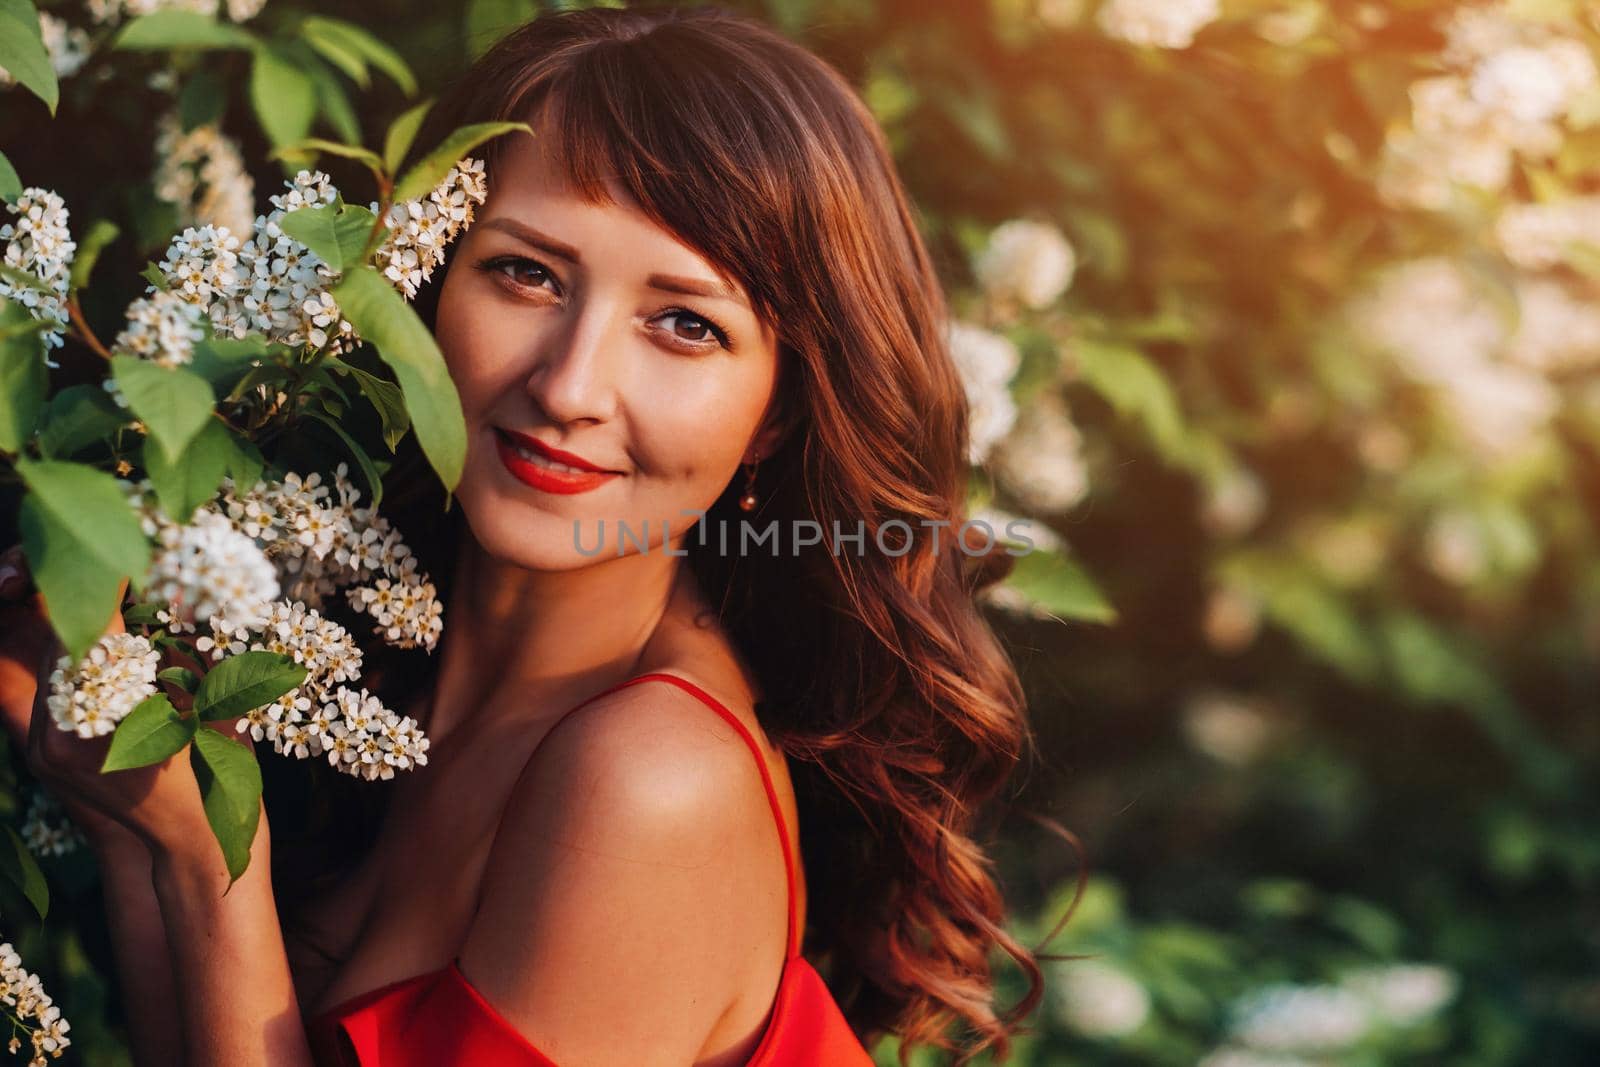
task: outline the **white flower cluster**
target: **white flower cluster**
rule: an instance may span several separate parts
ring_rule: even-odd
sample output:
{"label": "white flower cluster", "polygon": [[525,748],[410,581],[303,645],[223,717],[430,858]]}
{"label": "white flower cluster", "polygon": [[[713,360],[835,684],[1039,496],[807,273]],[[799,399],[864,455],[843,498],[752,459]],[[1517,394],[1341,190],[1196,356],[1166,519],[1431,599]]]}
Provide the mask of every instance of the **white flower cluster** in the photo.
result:
{"label": "white flower cluster", "polygon": [[[0,943],[0,1003],[4,1003],[15,1020],[30,1035],[31,1051],[28,1067],[44,1067],[48,1058],[57,1058],[72,1044],[67,1035],[70,1025],[45,991],[38,977],[23,968],[20,956],[9,942]],[[21,1048],[21,1039],[13,1034],[8,1043],[8,1050],[14,1054]]]}
{"label": "white flower cluster", "polygon": [[376,696],[338,684],[359,678],[362,652],[344,628],[300,602],[279,601],[261,634],[248,647],[287,655],[307,668],[307,677],[300,687],[239,719],[236,728],[256,740],[269,739],[278,753],[303,758],[324,755],[335,769],[366,779],[391,778],[396,770],[426,764],[429,742],[409,716],[403,717],[384,707]]}
{"label": "white flower cluster", "polygon": [[61,856],[86,846],[87,842],[81,830],[72,821],[59,801],[43,787],[36,787],[32,790],[20,834],[26,846],[34,855],[41,857]]}
{"label": "white flower cluster", "polygon": [[1495,224],[1494,233],[1500,249],[1513,264],[1527,270],[1543,270],[1568,262],[1574,246],[1589,246],[1600,249],[1600,196],[1589,195],[1572,197],[1545,203],[1508,205],[1500,213]]}
{"label": "white flower cluster", "polygon": [[1451,72],[1419,80],[1411,86],[1412,128],[1393,130],[1386,140],[1384,165],[1379,180],[1379,195],[1395,206],[1440,210],[1451,206],[1458,183],[1493,192],[1505,188],[1517,157],[1540,159],[1554,155],[1563,140],[1562,121],[1580,99],[1600,89],[1600,74],[1589,48],[1571,22],[1524,15],[1504,3],[1463,5],[1454,10],[1444,28],[1447,44],[1441,56]]}
{"label": "white flower cluster", "polygon": [[[435,585],[418,569],[418,562],[385,517],[357,504],[362,493],[349,481],[347,463],[337,466],[331,490],[316,471],[305,477],[291,471],[280,484],[260,481],[243,493],[226,477],[219,498],[196,513],[216,516],[206,522],[228,527],[264,561],[248,564],[263,612],[279,597],[320,610],[330,596],[344,588],[351,607],[374,618],[374,633],[396,647],[433,650],[442,631],[442,608]],[[173,628],[206,621],[212,633],[202,639],[215,656],[247,649],[251,631],[261,624],[233,625],[229,612],[181,618]],[[147,478],[136,484],[122,483],[139,512],[147,534],[153,537],[171,523],[162,512]],[[268,596],[265,574],[274,572],[277,582]]]}
{"label": "white flower cluster", "polygon": [[49,360],[48,350],[65,344],[62,337],[69,320],[66,302],[69,285],[70,264],[77,247],[68,230],[69,213],[61,196],[43,188],[29,187],[24,190],[14,203],[5,203],[5,208],[16,219],[0,225],[0,240],[5,242],[3,258],[6,265],[33,275],[50,289],[44,292],[0,278],[0,297],[16,301],[26,307],[34,318],[54,323],[57,328],[42,334],[46,346],[45,365],[54,368],[60,365]]}
{"label": "white flower cluster", "polygon": [[[335,204],[340,194],[324,172],[302,170],[286,183],[287,192],[269,197],[273,210],[254,219],[249,237],[242,239],[226,227],[212,224],[185,229],[172,243],[159,266],[171,289],[205,310],[216,333],[241,338],[252,332],[289,346],[308,345],[340,354],[361,341],[328,290],[340,276],[311,250],[281,231],[283,216],[301,208]],[[443,247],[456,238],[473,217],[473,206],[486,198],[483,162],[469,159],[458,164],[426,198],[394,204],[387,218],[394,229],[374,257],[392,283],[409,298],[443,259]]]}
{"label": "white flower cluster", "polygon": [[1058,1017],[1070,1027],[1087,1036],[1104,1039],[1124,1036],[1140,1028],[1150,1015],[1152,1007],[1151,997],[1143,985],[1120,968],[1101,960],[1085,959],[1058,964],[1054,973],[1056,980],[1051,986],[1051,1005]]}
{"label": "white flower cluster", "polygon": [[[391,231],[375,257],[383,272],[409,299],[414,298],[422,282],[431,278],[431,271],[444,261],[445,249],[474,218],[474,206],[485,202],[487,192],[484,164],[481,160],[468,159],[460,161],[426,198],[392,204],[383,222]],[[372,201],[368,209],[376,213],[381,205]]]}
{"label": "white flower cluster", "polygon": [[93,20],[102,25],[113,25],[123,20],[164,11],[185,11],[213,17],[223,10],[229,19],[235,22],[247,21],[257,15],[264,6],[265,0],[226,0],[225,4],[218,0],[87,0],[87,6]]}
{"label": "white flower cluster", "polygon": [[91,738],[109,733],[142,701],[157,692],[156,677],[159,666],[160,654],[145,637],[134,633],[119,632],[104,635],[81,661],[74,663],[70,655],[60,657],[50,677],[51,692],[46,700],[54,721],[61,728],[84,738]]}
{"label": "white flower cluster", "polygon": [[1221,16],[1219,0],[1105,0],[1096,15],[1098,24],[1107,35],[1133,44],[1173,49],[1187,48],[1192,44],[1197,33]]}
{"label": "white flower cluster", "polygon": [[1367,342],[1391,354],[1405,373],[1434,390],[1460,434],[1483,460],[1493,461],[1520,454],[1542,442],[1542,432],[1559,406],[1559,395],[1550,381],[1528,367],[1500,358],[1509,337],[1505,323],[1460,267],[1448,257],[1431,256],[1390,267],[1372,290],[1356,298],[1350,311],[1352,325]]}
{"label": "white flower cluster", "polygon": [[1010,431],[1017,418],[1017,409],[1008,386],[1020,366],[1020,353],[1008,338],[979,326],[952,319],[947,325],[947,345],[963,384],[968,404],[969,462],[975,465],[983,463],[996,443]]}
{"label": "white flower cluster", "polygon": [[154,536],[157,542],[146,581],[146,597],[162,604],[175,620],[190,624],[207,619],[214,629],[226,632],[261,628],[267,621],[271,604],[280,594],[278,572],[254,540],[235,529],[226,516],[201,507],[185,524],[161,522]]}
{"label": "white flower cluster", "polygon": [[[132,302],[126,312],[126,325],[113,342],[113,352],[129,355],[169,367],[192,362],[194,345],[205,338],[203,313],[199,307],[173,291],[158,291]],[[105,386],[110,392],[116,381],[107,377]],[[112,393],[124,405],[119,390]]]}
{"label": "white flower cluster", "polygon": [[[324,754],[330,765],[343,772],[368,780],[393,778],[395,771],[426,764],[429,742],[412,718],[398,715],[365,689],[354,690],[341,685],[330,694],[332,700],[307,716],[311,701],[301,697],[291,719],[272,723],[269,732],[276,730],[275,747],[301,758]],[[280,709],[281,702],[271,708]]]}
{"label": "white flower cluster", "polygon": [[[1454,972],[1434,964],[1380,964],[1353,968],[1331,983],[1300,984],[1279,982],[1250,991],[1234,1004],[1229,1032],[1233,1047],[1222,1049],[1205,1063],[1253,1063],[1250,1054],[1337,1054],[1360,1041],[1377,1026],[1411,1027],[1433,1016],[1454,997],[1460,983]],[[1234,1060],[1222,1057],[1234,1054],[1244,1058]]]}
{"label": "white flower cluster", "polygon": [[[71,26],[51,12],[39,11],[41,36],[53,69],[59,79],[74,75],[88,59],[91,43],[87,32],[80,28]],[[0,88],[14,84],[15,80],[11,73],[0,66]]]}
{"label": "white flower cluster", "polygon": [[975,259],[974,271],[980,284],[990,297],[1003,303],[1019,303],[1029,308],[1038,309],[1051,305],[1071,284],[1077,265],[1075,250],[1060,229],[1050,224],[1028,219],[1012,219],[997,226],[989,235],[985,246]]}
{"label": "white flower cluster", "polygon": [[1089,491],[1088,469],[1082,450],[1082,436],[1069,417],[1065,404],[1055,394],[1045,393],[1037,397],[1022,410],[1013,428],[994,450],[991,463],[1002,486],[1028,511],[1035,514],[1058,514],[1066,512],[1082,501]]}
{"label": "white flower cluster", "polygon": [[157,167],[152,180],[156,196],[177,206],[182,226],[215,225],[238,235],[252,230],[254,212],[254,186],[236,142],[221,133],[216,124],[205,124],[184,132],[176,112],[169,112],[159,121],[155,149]]}

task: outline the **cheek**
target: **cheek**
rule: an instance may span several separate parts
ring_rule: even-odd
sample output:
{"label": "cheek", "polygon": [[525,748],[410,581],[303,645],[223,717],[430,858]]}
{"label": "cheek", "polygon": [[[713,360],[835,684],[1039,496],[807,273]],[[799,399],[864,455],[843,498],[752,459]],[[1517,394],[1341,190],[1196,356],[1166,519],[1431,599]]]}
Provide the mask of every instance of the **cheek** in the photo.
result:
{"label": "cheek", "polygon": [[754,368],[736,367],[731,359],[719,367],[687,367],[663,361],[640,369],[629,382],[628,419],[641,467],[659,477],[694,484],[697,493],[718,493],[739,463],[764,410],[771,387],[771,376],[751,372]]}

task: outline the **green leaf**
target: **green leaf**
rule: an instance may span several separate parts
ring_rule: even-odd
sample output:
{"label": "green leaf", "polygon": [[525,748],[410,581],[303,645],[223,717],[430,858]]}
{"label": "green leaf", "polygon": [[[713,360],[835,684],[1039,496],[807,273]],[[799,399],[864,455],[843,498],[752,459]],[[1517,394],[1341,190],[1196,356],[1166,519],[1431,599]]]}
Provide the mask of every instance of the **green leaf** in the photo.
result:
{"label": "green leaf", "polygon": [[384,165],[388,174],[397,173],[412,145],[424,119],[434,103],[434,98],[429,98],[404,112],[392,122],[386,134],[383,155]]}
{"label": "green leaf", "polygon": [[1103,396],[1121,416],[1138,420],[1161,454],[1169,460],[1181,459],[1184,453],[1185,439],[1184,424],[1175,393],[1159,369],[1141,351],[1130,345],[1081,337],[1074,340],[1072,349],[1083,381]]}
{"label": "green leaf", "polygon": [[141,277],[161,292],[170,290],[170,284],[160,268],[156,263],[147,261],[146,266],[139,272]]}
{"label": "green leaf", "polygon": [[193,709],[200,719],[208,721],[235,718],[270,702],[300,686],[307,676],[307,670],[290,656],[266,651],[249,651],[228,657],[211,668],[202,680],[194,700]]}
{"label": "green leaf", "polygon": [[365,57],[359,50],[352,48],[343,35],[330,31],[325,23],[313,18],[304,20],[299,27],[303,38],[317,53],[344,73],[364,91],[370,87],[370,78]]}
{"label": "green leaf", "polygon": [[305,56],[301,65],[311,78],[315,87],[316,97],[321,113],[337,136],[349,144],[360,144],[363,138],[358,117],[342,84],[324,62],[312,53]]}
{"label": "green leaf", "polygon": [[178,667],[169,667],[158,672],[157,679],[176,685],[192,694],[198,686],[201,676],[188,668]]}
{"label": "green leaf", "polygon": [[117,430],[131,421],[127,412],[120,408],[104,389],[95,385],[75,385],[57,392],[46,409],[39,432],[38,444],[42,453],[49,458],[68,459],[94,443],[108,440]]}
{"label": "green leaf", "polygon": [[113,40],[112,47],[120,50],[219,49],[255,49],[261,44],[259,39],[241,27],[190,11],[168,10],[141,16],[126,24]]}
{"label": "green leaf", "polygon": [[31,0],[0,0],[0,65],[21,85],[45,103],[51,115],[55,115],[59,97],[59,88],[56,74],[43,41],[39,15]]}
{"label": "green leaf", "polygon": [[150,547],[136,515],[113,476],[81,464],[58,461],[32,461],[19,457],[15,464],[29,490],[20,504],[18,522],[27,563],[47,604],[48,615],[69,655],[80,660],[104,633],[118,604],[118,589],[124,576],[137,580],[145,574],[150,561]]}
{"label": "green leaf", "polygon": [[0,198],[8,202],[14,202],[21,194],[24,187],[18,174],[4,153],[0,153]]}
{"label": "green leaf", "polygon": [[265,466],[263,457],[256,445],[247,438],[229,429],[228,436],[231,448],[227,455],[225,473],[232,478],[234,485],[246,489],[253,487],[260,478]]}
{"label": "green leaf", "polygon": [[141,462],[154,487],[163,510],[176,521],[187,523],[198,508],[214,499],[228,464],[231,448],[228,429],[219,419],[208,419],[200,432],[177,460],[170,459],[152,439],[145,439],[140,452]]}
{"label": "green leaf", "polygon": [[143,700],[118,724],[101,768],[102,773],[147,766],[164,761],[182,750],[196,734],[197,722],[193,717],[183,718],[172,705],[166,695],[158,692]]}
{"label": "green leaf", "polygon": [[213,414],[214,398],[210,384],[203,378],[182,367],[166,367],[128,355],[114,355],[111,362],[113,375],[132,411],[145,425],[149,435],[157,441],[171,462],[176,462]]}
{"label": "green leaf", "polygon": [[70,289],[75,292],[86,287],[94,267],[103,249],[119,236],[121,230],[109,220],[100,219],[93,222],[85,235],[78,242],[70,270]]}
{"label": "green leaf", "polygon": [[365,267],[348,272],[332,289],[332,295],[347,319],[395,372],[421,447],[448,491],[452,491],[461,478],[466,449],[465,423],[460,398],[433,335],[404,298],[376,271]]}
{"label": "green leaf", "polygon": [[251,848],[259,821],[262,783],[259,766],[252,750],[214,729],[202,728],[195,731],[191,760],[208,822],[221,848],[231,877],[230,886],[248,867]]}
{"label": "green leaf", "polygon": [[346,21],[313,14],[301,22],[301,32],[310,41],[313,36],[326,42],[336,42],[340,47],[361,57],[383,72],[400,87],[407,97],[417,93],[416,80],[409,67],[391,47],[360,27]]}
{"label": "green leaf", "polygon": [[9,826],[5,826],[6,838],[5,847],[0,848],[0,872],[22,891],[41,919],[47,916],[49,903],[48,883],[31,852],[16,832]]}
{"label": "green leaf", "polygon": [[376,218],[368,209],[347,204],[341,209],[332,204],[296,209],[284,215],[280,221],[280,228],[292,238],[305,245],[334,270],[343,273],[359,263]]}
{"label": "green leaf", "polygon": [[1075,561],[1055,551],[1035,549],[1015,557],[1015,565],[1003,583],[1021,593],[1032,603],[1057,618],[1100,623],[1114,622],[1118,615],[1090,577]]}
{"label": "green leaf", "polygon": [[228,388],[251,369],[254,363],[265,360],[271,350],[266,341],[258,335],[251,334],[241,339],[230,337],[208,337],[195,345],[191,360],[186,369],[203,378],[216,389]]}
{"label": "green leaf", "polygon": [[264,47],[256,50],[252,65],[250,85],[250,99],[262,129],[275,149],[279,149],[306,138],[317,110],[317,96],[312,78],[279,49]]}
{"label": "green leaf", "polygon": [[374,466],[366,451],[340,426],[336,420],[325,413],[309,407],[304,414],[330,429],[343,443],[360,467],[370,490],[371,499],[370,506],[375,509],[381,505],[383,488],[381,476]]}
{"label": "green leaf", "polygon": [[148,602],[130,604],[124,607],[122,613],[124,624],[128,629],[138,626],[163,626],[159,613],[164,610],[162,605]]}
{"label": "green leaf", "polygon": [[406,410],[402,393],[397,385],[352,365],[343,366],[352,374],[360,387],[380,416],[384,440],[391,453],[395,452],[398,444],[410,426],[410,418]]}
{"label": "green leaf", "polygon": [[359,160],[375,172],[381,172],[383,164],[381,159],[374,153],[364,148],[313,137],[304,139],[272,153],[276,156],[291,152],[318,151],[346,158]]}
{"label": "green leaf", "polygon": [[[44,408],[48,387],[48,371],[44,363],[44,350],[39,334],[30,328],[7,334],[0,342],[0,449],[18,453],[34,432]],[[34,320],[23,305],[15,301],[0,300],[0,322],[8,325],[30,323]]]}
{"label": "green leaf", "polygon": [[518,122],[492,122],[469,125],[457,129],[404,175],[396,185],[393,198],[397,201],[416,199],[427,195],[444,179],[456,163],[478,146],[493,138],[512,131],[533,132],[526,124]]}
{"label": "green leaf", "polygon": [[184,81],[178,97],[177,108],[181,130],[189,132],[200,127],[220,122],[226,107],[228,96],[228,87],[214,70],[207,68],[201,68],[191,71]]}
{"label": "green leaf", "polygon": [[532,19],[538,12],[534,0],[471,0],[466,11],[466,38],[470,59],[475,60],[480,57],[502,37],[522,24]]}

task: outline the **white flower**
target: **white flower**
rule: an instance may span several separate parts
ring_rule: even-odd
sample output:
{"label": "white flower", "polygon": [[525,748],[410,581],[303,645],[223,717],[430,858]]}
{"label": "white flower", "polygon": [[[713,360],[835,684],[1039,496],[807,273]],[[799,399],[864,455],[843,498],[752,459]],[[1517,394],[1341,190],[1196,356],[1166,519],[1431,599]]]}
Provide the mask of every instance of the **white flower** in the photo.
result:
{"label": "white flower", "polygon": [[1130,43],[1173,49],[1183,49],[1191,45],[1198,31],[1217,19],[1221,14],[1219,0],[1105,0],[1097,14],[1098,24],[1107,35]]}
{"label": "white flower", "polygon": [[[474,219],[474,206],[485,202],[487,193],[483,161],[469,158],[459,162],[425,198],[392,204],[383,222],[391,231],[374,257],[388,279],[409,299],[415,296],[420,286],[445,259],[445,249]],[[372,201],[369,209],[376,213],[380,205]]]}
{"label": "white flower", "polygon": [[1489,567],[1490,557],[1487,539],[1480,523],[1469,513],[1462,511],[1447,511],[1433,516],[1424,535],[1424,557],[1430,569],[1441,578],[1458,585],[1469,585],[1485,576]]}
{"label": "white flower", "polygon": [[169,367],[192,362],[194,345],[205,338],[202,311],[178,294],[170,291],[158,291],[152,295],[135,300],[126,311],[127,326],[114,338],[113,349],[117,353],[130,355]]}
{"label": "white flower", "polygon": [[158,165],[152,180],[157,197],[178,206],[181,226],[212,225],[240,234],[251,232],[254,215],[254,186],[236,142],[222,134],[215,124],[205,124],[185,132],[176,113],[168,112],[158,122],[155,154]]}
{"label": "white flower", "polygon": [[1456,973],[1443,966],[1419,963],[1375,965],[1355,969],[1339,978],[1340,984],[1365,1000],[1371,1011],[1389,1023],[1401,1026],[1413,1025],[1433,1015],[1454,998],[1460,986],[1460,979]]}
{"label": "white flower", "polygon": [[1122,1036],[1137,1030],[1149,1016],[1151,1007],[1150,995],[1139,982],[1119,968],[1099,960],[1086,959],[1071,961],[1054,969],[1055,981],[1051,987],[1053,1006],[1057,1015],[1070,1026],[1086,1035],[1102,1039]]}
{"label": "white flower", "polygon": [[1069,417],[1063,402],[1052,394],[1044,394],[1034,399],[1021,413],[1015,426],[993,451],[991,463],[1002,486],[1026,509],[1037,514],[1058,514],[1069,510],[1083,500],[1089,491],[1088,471],[1081,451],[1082,437]]}
{"label": "white flower", "polygon": [[45,292],[0,278],[0,297],[16,301],[25,307],[34,318],[56,324],[56,328],[42,334],[46,349],[45,363],[54,369],[60,365],[49,360],[48,350],[64,345],[63,335],[69,322],[66,300],[69,286],[70,265],[76,248],[68,229],[69,212],[60,196],[44,188],[30,187],[23,190],[14,203],[5,203],[4,208],[16,219],[0,224],[0,241],[4,241],[3,261],[6,265],[33,275],[46,285]]}
{"label": "white flower", "polygon": [[[48,11],[39,11],[41,36],[55,74],[61,79],[75,74],[87,60],[91,49],[91,42],[86,30],[72,26]],[[14,84],[15,79],[8,71],[0,66],[0,88]]]}
{"label": "white flower", "polygon": [[42,787],[35,787],[30,793],[28,807],[19,833],[29,850],[39,857],[64,855],[87,845],[87,841],[82,832],[68,817],[64,808],[54,796]]}
{"label": "white flower", "polygon": [[29,1067],[43,1067],[47,1058],[55,1058],[72,1043],[66,1035],[71,1026],[45,991],[39,978],[23,969],[19,955],[10,943],[0,943],[0,1002],[10,1006],[8,1012],[27,1035],[31,1044]]}
{"label": "white flower", "polygon": [[1272,725],[1258,703],[1230,693],[1208,690],[1192,695],[1183,707],[1182,724],[1186,739],[1195,749],[1227,765],[1238,767],[1253,763],[1264,750],[1272,732]]}
{"label": "white flower", "polygon": [[69,655],[60,656],[50,677],[51,692],[46,701],[53,719],[60,728],[86,738],[107,734],[142,701],[157,692],[156,683],[160,654],[145,637],[133,633],[119,632],[104,635],[89,651],[85,658],[75,663]]}
{"label": "white flower", "polygon": [[991,297],[1004,301],[1016,300],[1030,308],[1039,309],[1052,304],[1071,284],[1077,263],[1074,249],[1060,229],[1052,225],[1027,219],[1013,219],[998,226],[991,232],[985,247],[975,259],[974,270],[980,284]]}
{"label": "white flower", "polygon": [[228,0],[224,6],[217,0],[87,0],[87,6],[93,19],[101,25],[113,25],[123,20],[164,11],[186,11],[214,18],[223,7],[229,19],[238,22],[253,18],[263,8],[265,0]]}
{"label": "white flower", "polygon": [[1519,304],[1517,328],[1508,342],[1506,357],[1509,363],[1546,374],[1572,372],[1591,369],[1600,363],[1600,310],[1593,301],[1593,292],[1578,296],[1563,282],[1550,278],[1519,278],[1515,286]]}
{"label": "white flower", "polygon": [[1251,1047],[1271,1051],[1337,1050],[1358,1042],[1369,1030],[1372,1020],[1365,1000],[1348,990],[1328,984],[1306,985],[1277,983],[1248,992],[1234,1006],[1230,1035],[1235,1040]]}
{"label": "white flower", "polygon": [[1017,417],[1017,410],[1009,390],[1009,384],[1020,364],[1020,353],[1010,340],[994,332],[957,320],[951,320],[947,326],[947,344],[965,389],[969,410],[969,463],[978,464],[984,461],[995,444],[1009,432]]}
{"label": "white flower", "polygon": [[1247,532],[1256,525],[1265,511],[1267,502],[1266,488],[1260,478],[1247,468],[1234,465],[1210,482],[1204,496],[1200,514],[1202,525],[1211,536],[1220,538],[1237,537]]}
{"label": "white flower", "polygon": [[236,531],[225,517],[201,507],[185,525],[164,524],[157,534],[157,545],[147,579],[148,597],[164,604],[176,619],[187,623],[214,619],[213,628],[227,631],[264,625],[280,592],[277,575],[269,560],[253,540]]}

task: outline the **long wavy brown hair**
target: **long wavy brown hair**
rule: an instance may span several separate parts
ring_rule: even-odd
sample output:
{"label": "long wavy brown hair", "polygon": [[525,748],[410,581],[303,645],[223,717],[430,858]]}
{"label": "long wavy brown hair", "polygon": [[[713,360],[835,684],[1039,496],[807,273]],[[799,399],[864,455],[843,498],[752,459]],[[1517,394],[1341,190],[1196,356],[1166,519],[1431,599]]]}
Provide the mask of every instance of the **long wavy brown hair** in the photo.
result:
{"label": "long wavy brown hair", "polygon": [[[1017,672],[980,611],[975,594],[1009,570],[1009,556],[955,550],[954,532],[964,523],[968,406],[947,342],[944,294],[879,126],[844,77],[814,54],[757,21],[718,8],[649,10],[594,9],[545,15],[508,34],[448,87],[417,142],[426,147],[464,123],[545,117],[570,181],[594,203],[608,201],[605,179],[615,180],[653,220],[740,281],[780,340],[781,392],[794,428],[759,468],[757,525],[814,520],[828,536],[809,554],[719,554],[714,537],[688,539],[689,562],[765,695],[756,713],[793,768],[810,902],[804,945],[862,1040],[899,1034],[903,1064],[917,1044],[1002,1059],[1043,993],[1040,958],[1008,933],[992,860],[973,834],[983,811],[1033,745]],[[396,489],[384,507],[444,588],[463,528],[458,508],[441,524],[442,494],[413,445],[387,479]],[[378,691],[414,692],[422,666],[369,658],[368,678]],[[995,947],[1026,974],[1028,991],[1006,1011],[996,1006]],[[737,476],[702,521],[738,526],[743,479]],[[830,551],[832,532],[855,533],[863,522],[866,548]],[[445,264],[417,300],[430,325]],[[479,151],[493,183],[498,141]],[[896,533],[881,551],[873,533],[881,528]]]}

